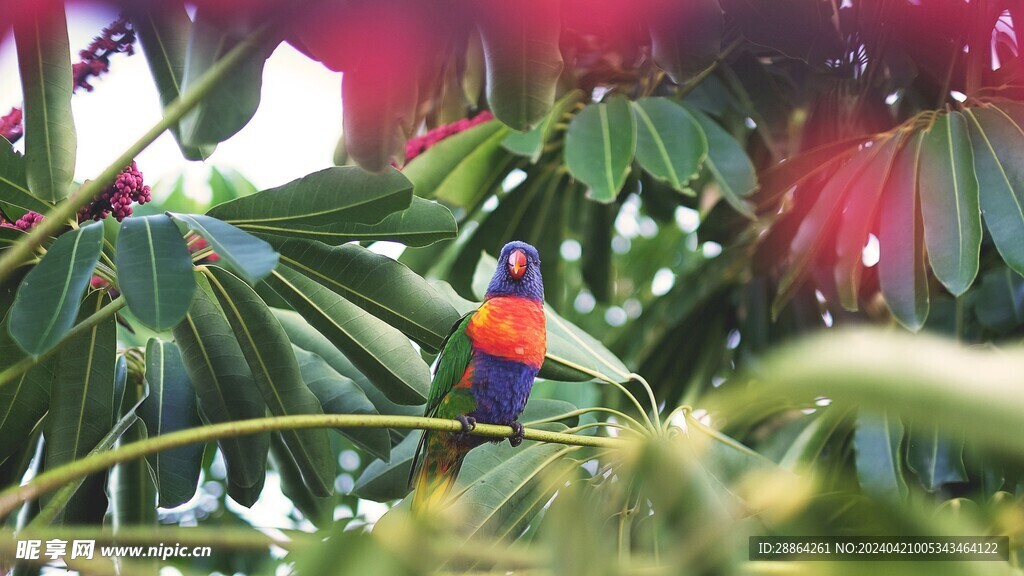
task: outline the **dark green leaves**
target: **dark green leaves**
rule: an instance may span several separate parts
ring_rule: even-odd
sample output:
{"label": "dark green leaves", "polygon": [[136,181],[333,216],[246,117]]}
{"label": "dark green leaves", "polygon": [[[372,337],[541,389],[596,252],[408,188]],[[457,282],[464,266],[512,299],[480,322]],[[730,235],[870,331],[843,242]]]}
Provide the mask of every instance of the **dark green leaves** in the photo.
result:
{"label": "dark green leaves", "polygon": [[499,160],[503,154],[502,144],[509,134],[509,130],[496,121],[489,121],[444,139],[418,156],[403,170],[403,174],[414,184],[416,195],[425,198],[436,198],[458,206],[471,207],[483,196],[497,179],[494,175],[497,168],[505,169]]}
{"label": "dark green leaves", "polygon": [[938,490],[943,484],[965,482],[969,479],[964,466],[962,453],[964,448],[963,437],[951,438],[937,426],[910,430],[907,453],[907,466],[917,474],[924,488],[930,492]]}
{"label": "dark green leaves", "polygon": [[15,19],[15,36],[25,109],[27,180],[28,186],[34,195],[44,200],[59,201],[68,195],[75,168],[77,141],[70,101],[73,89],[72,71],[66,18],[62,3],[51,0],[45,0]]}
{"label": "dark green leaves", "polygon": [[[210,267],[208,273],[213,291],[222,308],[250,368],[254,380],[271,412],[279,416],[298,414],[323,414],[320,404],[303,382],[290,342],[281,325],[256,293],[239,279],[220,268]],[[302,472],[304,481],[313,493],[319,496],[329,495],[333,489],[335,464],[326,430],[321,429],[282,431],[285,443]]]}
{"label": "dark green leaves", "polygon": [[183,319],[189,308],[195,289],[195,282],[190,254],[178,228],[165,214],[128,218],[122,222],[117,241],[116,265],[118,270],[118,285],[131,310],[142,323],[157,331],[170,328]]}
{"label": "dark green leaves", "polygon": [[650,3],[649,27],[652,56],[657,65],[667,72],[672,80],[678,84],[683,84],[712,65],[719,54],[724,25],[724,19],[718,0],[699,0],[681,3],[670,0],[661,0]]}
{"label": "dark green leaves", "polygon": [[689,180],[696,176],[708,153],[708,143],[703,130],[686,110],[677,104],[665,98],[644,98],[633,103],[633,111],[637,120],[637,133],[636,158],[643,169],[657,178],[666,182],[678,191],[684,191]]}
{"label": "dark green leaves", "polygon": [[31,210],[44,214],[51,207],[46,203],[32,195],[28,187],[26,176],[25,158],[14,150],[12,146],[0,137],[0,203],[16,207],[27,211]]}
{"label": "dark green leaves", "polygon": [[371,224],[379,222],[388,214],[409,207],[412,197],[412,183],[398,171],[390,169],[381,174],[373,174],[353,166],[330,168],[316,172],[278,187],[240,198],[217,206],[209,211],[209,215],[254,232],[276,233],[275,230],[311,226],[321,226],[343,221]]}
{"label": "dark green leaves", "polygon": [[332,247],[304,240],[271,240],[281,256],[281,262],[323,285],[403,332],[422,345],[436,351],[460,315],[436,291],[429,283],[402,264],[388,257],[374,253],[360,246],[350,244]]}
{"label": "dark green leaves", "polygon": [[474,6],[477,12],[477,22],[483,42],[484,54],[487,66],[487,99],[492,111],[498,119],[515,130],[525,131],[545,116],[553,105],[557,81],[563,67],[559,44],[560,23],[559,6],[543,0],[525,0],[512,4],[499,0],[483,0]]}
{"label": "dark green leaves", "polygon": [[967,121],[962,113],[953,112],[939,115],[930,129],[923,136],[919,169],[919,187],[929,261],[937,278],[953,295],[958,296],[965,292],[977,275],[982,234],[977,177],[975,171],[971,140],[968,135]]}
{"label": "dark green leaves", "polygon": [[205,239],[216,254],[234,271],[253,284],[266,276],[277,266],[278,256],[269,244],[229,224],[212,217],[194,214],[182,214],[170,213],[171,217],[183,223],[186,227]]}
{"label": "dark green leaves", "polygon": [[606,203],[613,202],[624,183],[636,150],[637,138],[636,127],[628,100],[621,96],[613,96],[607,102],[588,106],[573,118],[566,135],[564,158],[567,166],[573,176],[590,187],[590,196],[595,200]]}
{"label": "dark green leaves", "polygon": [[[0,387],[0,438],[26,438],[48,409],[50,389],[54,371],[54,360],[48,359],[17,376],[14,380]],[[24,357],[24,354],[10,336],[8,330],[9,312],[0,320],[0,357],[4,366],[13,365]],[[0,463],[19,450],[19,445],[13,441],[0,444]]]}
{"label": "dark green leaves", "polygon": [[543,122],[539,123],[528,132],[509,132],[502,142],[502,146],[513,153],[528,157],[532,163],[537,163],[541,156],[545,145],[559,123],[562,122],[567,113],[579,103],[583,96],[583,92],[577,89],[570,92],[558,100]]}
{"label": "dark green leaves", "polygon": [[865,413],[858,414],[854,443],[856,453],[857,475],[862,490],[871,497],[886,500],[896,500],[907,496],[908,490],[903,474],[900,449],[904,430],[899,418],[885,413]]}
{"label": "dark green leaves", "polygon": [[94,223],[62,235],[51,245],[43,259],[29,273],[19,287],[11,315],[10,329],[15,341],[30,355],[37,356],[49,350],[59,342],[74,323],[82,295],[89,284],[102,247],[103,233],[102,223]]}
{"label": "dark green leaves", "polygon": [[687,109],[700,125],[704,132],[708,143],[708,154],[705,165],[719,187],[724,198],[739,212],[752,217],[752,210],[744,199],[755,191],[757,182],[754,168],[742,145],[731,135],[709,117],[693,108],[687,107]]}
{"label": "dark green leaves", "polygon": [[[146,369],[145,376],[150,392],[139,408],[139,416],[145,423],[150,437],[201,426],[197,410],[196,397],[182,361],[178,346],[152,338],[146,347]],[[159,506],[166,508],[177,506],[191,499],[195,493],[202,465],[203,444],[191,444],[147,456],[149,464],[154,473],[159,494]]]}

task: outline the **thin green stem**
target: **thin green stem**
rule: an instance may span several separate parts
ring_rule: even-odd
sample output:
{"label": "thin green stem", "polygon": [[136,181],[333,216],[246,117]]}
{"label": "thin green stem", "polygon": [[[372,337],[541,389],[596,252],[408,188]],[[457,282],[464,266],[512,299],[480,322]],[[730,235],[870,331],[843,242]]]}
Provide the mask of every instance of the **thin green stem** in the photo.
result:
{"label": "thin green stem", "polygon": [[[381,415],[320,414],[271,417],[215,424],[171,433],[124,445],[116,449],[93,454],[43,473],[24,485],[12,487],[0,492],[0,518],[9,513],[24,502],[33,500],[68,483],[109,468],[117,464],[178,447],[222,438],[242,436],[260,432],[312,428],[385,428],[418,429],[448,432],[461,432],[462,424],[456,420],[405,416]],[[587,446],[613,448],[627,446],[632,442],[619,438],[580,436],[526,428],[523,439],[574,446]],[[511,427],[479,423],[471,434],[492,438],[505,438],[514,434]]]}
{"label": "thin green stem", "polygon": [[588,408],[583,408],[557,415],[524,423],[524,426],[531,426],[545,423],[556,422],[567,419],[594,412],[600,412],[607,413],[624,420],[628,422],[638,430],[643,431],[647,429],[638,421],[622,412],[614,409],[603,407],[590,407]]}
{"label": "thin green stem", "polygon": [[628,375],[630,379],[638,382],[645,388],[651,405],[656,427],[661,430],[661,424],[658,404],[652,388],[645,378],[635,372]]}
{"label": "thin green stem", "polygon": [[108,318],[126,305],[123,295],[103,307],[68,331],[57,345],[37,357],[27,357],[0,372],[0,388],[12,381],[29,369],[58,351],[64,343],[68,342],[72,338],[91,329],[100,322]]}
{"label": "thin green stem", "polygon": [[592,377],[610,384],[616,387],[627,396],[634,405],[638,411],[643,417],[647,428],[653,432],[657,430],[649,416],[643,408],[639,401],[620,383],[602,373],[590,369],[558,356],[548,353],[547,358]]}
{"label": "thin green stem", "polygon": [[241,42],[200,77],[194,86],[165,108],[163,117],[94,179],[85,183],[78,191],[46,213],[44,218],[30,233],[0,255],[0,283],[7,279],[16,268],[33,254],[34,250],[49,238],[57,236],[69,220],[101,193],[136,156],[151,144],[166,130],[176,125],[182,117],[202,101],[230,72],[266,41],[270,25],[265,25]]}

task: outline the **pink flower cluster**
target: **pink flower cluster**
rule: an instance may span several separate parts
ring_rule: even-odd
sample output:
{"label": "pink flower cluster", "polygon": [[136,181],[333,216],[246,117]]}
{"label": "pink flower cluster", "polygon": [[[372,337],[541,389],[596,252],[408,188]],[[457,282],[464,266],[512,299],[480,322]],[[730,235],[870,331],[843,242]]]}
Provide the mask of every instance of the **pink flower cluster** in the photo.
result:
{"label": "pink flower cluster", "polygon": [[131,206],[133,202],[143,205],[151,200],[151,188],[143,183],[143,174],[138,170],[136,163],[132,161],[132,164],[121,172],[113,184],[103,192],[101,196],[80,210],[78,214],[78,221],[82,222],[91,219],[98,221],[103,219],[112,213],[119,222],[132,214],[133,210]]}
{"label": "pink flower cluster", "polygon": [[102,30],[101,36],[95,38],[86,49],[79,52],[82,61],[73,65],[74,90],[83,88],[87,91],[92,91],[93,87],[89,82],[90,77],[98,77],[109,70],[109,59],[113,54],[122,53],[129,55],[134,54],[135,33],[126,17],[122,15],[118,19]]}
{"label": "pink flower cluster", "polygon": [[15,228],[22,231],[27,232],[30,230],[43,220],[43,216],[41,214],[31,211],[29,211],[15,222],[11,223],[0,220],[0,227],[4,227]]}
{"label": "pink flower cluster", "polygon": [[471,118],[466,118],[434,129],[421,136],[407,140],[405,152],[407,163],[445,138],[464,131],[477,125],[493,119],[493,115],[488,111],[484,111]]}
{"label": "pink flower cluster", "polygon": [[0,137],[4,138],[13,144],[21,138],[23,134],[22,117],[22,109],[14,107],[7,115],[0,117]]}
{"label": "pink flower cluster", "polygon": [[[208,247],[209,245],[206,239],[201,237],[195,237],[197,238],[188,245],[190,253],[194,254]],[[219,255],[211,251],[202,261],[213,263],[220,260]]]}

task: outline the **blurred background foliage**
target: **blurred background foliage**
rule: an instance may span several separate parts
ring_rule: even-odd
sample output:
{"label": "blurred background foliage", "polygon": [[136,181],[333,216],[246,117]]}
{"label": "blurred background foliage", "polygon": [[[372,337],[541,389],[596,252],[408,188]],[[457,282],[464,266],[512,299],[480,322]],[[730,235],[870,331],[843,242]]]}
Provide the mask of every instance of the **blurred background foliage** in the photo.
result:
{"label": "blurred background foliage", "polygon": [[[109,510],[75,503],[89,521],[112,528],[114,541],[149,541],[133,528],[193,526],[215,548],[213,558],[165,562],[180,573],[851,574],[1019,574],[1024,510],[1020,334],[1024,325],[1024,195],[1021,6],[1010,0],[959,2],[698,0],[691,2],[463,1],[311,2],[295,13],[270,0],[203,1],[192,10],[172,1],[126,6],[165,105],[197,83],[233,46],[282,22],[174,130],[186,158],[199,159],[246,124],[259,105],[261,63],[282,39],[342,75],[345,127],[334,156],[338,167],[262,193],[235,170],[212,169],[207,200],[186,193],[183,179],[160,182],[135,216],[205,213],[269,242],[284,263],[247,292],[224,271],[203,272],[191,314],[204,304],[227,336],[238,333],[224,304],[244,300],[269,311],[324,413],[419,415],[426,372],[441,341],[435,324],[475,306],[500,246],[514,238],[532,243],[542,254],[551,351],[522,421],[532,428],[642,440],[619,449],[534,443],[483,446],[467,459],[450,507],[435,517],[411,518],[402,499],[419,432],[346,430],[329,436],[331,494],[316,491],[286,432],[250,438],[240,449],[268,463],[247,486],[223,443],[181,456],[195,475],[176,491],[153,460],[125,463],[79,490],[110,496]],[[940,563],[747,562],[749,535],[1010,535],[1010,562]],[[124,415],[156,388],[173,390],[174,373],[152,367],[152,347],[176,341],[189,368],[184,332],[146,325],[130,303],[117,314]],[[26,417],[0,465],[5,487],[43,469],[43,412]],[[120,445],[160,433],[143,409]],[[401,340],[402,355],[361,356],[380,335]],[[290,229],[265,227],[290,193],[296,207]],[[354,216],[360,193],[389,204],[371,218]],[[219,417],[193,406],[174,421],[184,429]],[[4,212],[14,220],[31,207],[2,187]],[[106,219],[104,256],[115,261],[119,225]],[[29,530],[38,505],[6,518],[7,527]],[[245,269],[202,252],[193,258],[197,266],[223,265],[244,277]],[[113,568],[121,573],[151,573],[157,565],[125,560]],[[370,327],[351,339],[331,326],[354,319]],[[409,312],[426,289],[432,323]],[[313,208],[337,210],[335,221],[317,220]],[[381,252],[396,257],[404,268],[373,259]],[[153,56],[158,44],[172,47],[165,62]],[[322,181],[336,196],[317,196]],[[312,293],[331,299],[304,305]]]}

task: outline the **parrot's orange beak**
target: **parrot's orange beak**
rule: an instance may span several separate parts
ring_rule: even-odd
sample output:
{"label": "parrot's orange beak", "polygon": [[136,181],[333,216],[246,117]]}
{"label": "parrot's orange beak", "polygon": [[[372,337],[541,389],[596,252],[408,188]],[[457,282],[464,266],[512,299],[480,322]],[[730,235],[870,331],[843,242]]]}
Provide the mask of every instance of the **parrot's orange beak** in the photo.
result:
{"label": "parrot's orange beak", "polygon": [[518,280],[522,278],[526,271],[527,267],[527,259],[525,253],[521,250],[517,249],[510,254],[507,262],[509,273],[514,279]]}

